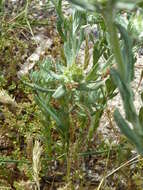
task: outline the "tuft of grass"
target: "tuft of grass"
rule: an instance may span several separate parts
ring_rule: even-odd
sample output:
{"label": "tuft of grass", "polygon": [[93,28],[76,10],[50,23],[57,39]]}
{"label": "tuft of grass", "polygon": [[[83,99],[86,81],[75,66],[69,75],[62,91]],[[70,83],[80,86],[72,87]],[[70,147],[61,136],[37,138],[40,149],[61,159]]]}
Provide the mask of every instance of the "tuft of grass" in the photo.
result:
{"label": "tuft of grass", "polygon": [[40,160],[43,149],[39,141],[35,141],[35,143],[33,149],[33,163],[32,167],[33,171],[33,178],[37,186],[37,189],[40,190],[40,181],[39,183],[40,178],[39,173],[40,175],[41,165],[41,160]]}

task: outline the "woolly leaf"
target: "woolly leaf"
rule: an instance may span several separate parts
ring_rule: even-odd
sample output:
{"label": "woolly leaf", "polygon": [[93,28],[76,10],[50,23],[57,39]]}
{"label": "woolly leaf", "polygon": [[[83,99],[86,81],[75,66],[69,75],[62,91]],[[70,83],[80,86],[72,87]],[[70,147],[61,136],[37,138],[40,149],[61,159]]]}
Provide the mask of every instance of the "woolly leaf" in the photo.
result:
{"label": "woolly leaf", "polygon": [[64,95],[66,91],[63,85],[60,85],[56,90],[52,96],[53,98],[58,99],[64,96]]}
{"label": "woolly leaf", "polygon": [[137,135],[136,134],[130,127],[126,121],[124,119],[118,110],[117,108],[114,113],[114,118],[117,124],[121,131],[131,142],[132,143],[135,145],[139,153],[143,154],[143,145],[141,140],[139,136]]}
{"label": "woolly leaf", "polygon": [[135,61],[132,50],[133,44],[133,43],[130,37],[129,36],[127,31],[121,24],[117,23],[116,24],[116,25],[118,28],[124,43],[122,54],[123,54],[123,59],[125,63],[124,62],[125,66],[125,70],[126,82],[130,83],[133,79],[134,75],[134,65]]}

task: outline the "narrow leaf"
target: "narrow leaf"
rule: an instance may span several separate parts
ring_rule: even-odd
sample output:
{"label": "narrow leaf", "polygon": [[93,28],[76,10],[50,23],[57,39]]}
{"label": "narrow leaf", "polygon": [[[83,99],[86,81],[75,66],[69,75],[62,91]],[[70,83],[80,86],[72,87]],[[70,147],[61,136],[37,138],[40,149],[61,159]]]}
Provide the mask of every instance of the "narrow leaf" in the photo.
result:
{"label": "narrow leaf", "polygon": [[130,122],[134,120],[136,120],[137,114],[136,116],[136,112],[133,102],[133,94],[131,90],[128,85],[129,84],[126,84],[122,81],[120,76],[119,74],[116,70],[112,68],[110,72],[111,74],[111,76],[115,84],[118,88],[120,92],[123,102],[125,111],[126,113],[126,117]]}
{"label": "narrow leaf", "polygon": [[123,134],[134,144],[139,152],[139,153],[143,154],[143,144],[142,144],[140,139],[139,136],[137,136],[135,132],[132,130],[128,124],[124,119],[118,110],[117,108],[114,113],[114,118],[118,126]]}
{"label": "narrow leaf", "polygon": [[143,129],[143,107],[141,107],[139,113],[139,120],[142,127]]}
{"label": "narrow leaf", "polygon": [[87,69],[88,66],[90,61],[89,49],[88,38],[86,35],[86,41],[85,39],[86,44],[85,47],[85,51],[84,64],[84,69]]}
{"label": "narrow leaf", "polygon": [[60,85],[56,90],[52,96],[53,98],[58,99],[64,96],[64,95],[66,91],[63,85]]}
{"label": "narrow leaf", "polygon": [[122,38],[123,38],[124,42],[123,52],[121,53],[123,53],[123,57],[125,64],[126,72],[125,70],[126,74],[126,82],[131,82],[133,80],[134,74],[134,65],[135,61],[132,50],[133,44],[133,43],[130,37],[129,36],[127,31],[121,24],[117,23],[116,24],[117,28],[118,28]]}
{"label": "narrow leaf", "polygon": [[38,96],[35,97],[37,102],[39,103],[40,107],[42,107],[54,120],[58,126],[62,126],[62,122],[61,121],[56,114],[56,112],[55,114],[53,110],[52,112],[52,108],[51,110],[50,106],[47,106],[42,98]]}

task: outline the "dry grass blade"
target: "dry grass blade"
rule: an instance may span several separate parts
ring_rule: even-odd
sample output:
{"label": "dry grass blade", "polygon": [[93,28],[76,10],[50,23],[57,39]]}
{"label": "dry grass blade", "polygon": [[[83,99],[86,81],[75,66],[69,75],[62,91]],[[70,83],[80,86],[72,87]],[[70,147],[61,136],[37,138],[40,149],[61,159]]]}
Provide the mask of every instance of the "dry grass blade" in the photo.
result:
{"label": "dry grass blade", "polygon": [[133,163],[134,163],[135,160],[141,157],[142,156],[138,155],[128,161],[124,163],[120,166],[104,177],[102,179],[97,189],[94,190],[100,190],[103,183],[104,183],[105,179],[106,179],[112,175],[116,172],[120,170],[122,168]]}
{"label": "dry grass blade", "polygon": [[14,108],[16,108],[18,106],[14,98],[11,97],[6,91],[2,89],[1,91],[0,89],[0,103],[1,103],[5,105],[10,105]]}
{"label": "dry grass blade", "polygon": [[33,150],[33,178],[37,186],[37,189],[40,190],[39,175],[39,173],[41,169],[41,163],[40,159],[42,152],[43,148],[42,150],[42,146],[41,146],[39,141],[35,141],[34,147]]}

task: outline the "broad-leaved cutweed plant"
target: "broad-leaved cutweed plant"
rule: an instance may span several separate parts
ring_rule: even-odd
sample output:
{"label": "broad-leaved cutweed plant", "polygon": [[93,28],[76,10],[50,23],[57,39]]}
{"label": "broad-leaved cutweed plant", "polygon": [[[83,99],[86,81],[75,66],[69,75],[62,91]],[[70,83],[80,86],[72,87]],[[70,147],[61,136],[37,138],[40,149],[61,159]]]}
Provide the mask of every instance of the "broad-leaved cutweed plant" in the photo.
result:
{"label": "broad-leaved cutweed plant", "polygon": [[[99,124],[100,119],[107,104],[107,101],[115,95],[114,90],[115,90],[115,86],[108,72],[108,67],[113,61],[113,56],[107,42],[108,41],[105,28],[104,20],[99,16],[97,23],[99,28],[103,28],[99,34],[95,35],[94,31],[88,34],[85,31],[86,26],[90,26],[95,18],[94,16],[89,18],[85,11],[81,11],[74,9],[72,15],[66,18],[62,13],[61,6],[61,1],[53,1],[56,8],[58,17],[57,28],[63,42],[61,49],[61,59],[53,61],[48,59],[39,64],[39,70],[32,73],[31,78],[33,82],[30,86],[35,90],[36,94],[35,99],[42,110],[49,126],[46,127],[52,130],[55,126],[63,142],[64,150],[68,150],[70,140],[74,141],[77,134],[87,140],[90,140]],[[82,45],[84,44],[84,60],[83,62],[78,58]],[[89,42],[92,42],[93,46],[93,61],[91,62],[91,56],[89,52]],[[103,64],[103,58],[106,64]]]}

